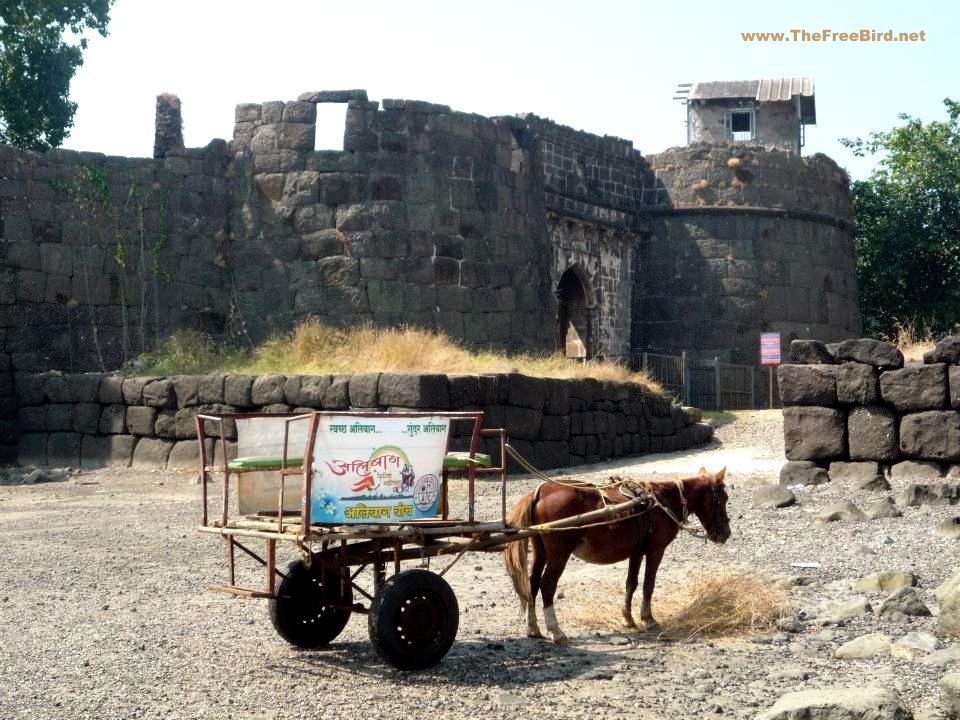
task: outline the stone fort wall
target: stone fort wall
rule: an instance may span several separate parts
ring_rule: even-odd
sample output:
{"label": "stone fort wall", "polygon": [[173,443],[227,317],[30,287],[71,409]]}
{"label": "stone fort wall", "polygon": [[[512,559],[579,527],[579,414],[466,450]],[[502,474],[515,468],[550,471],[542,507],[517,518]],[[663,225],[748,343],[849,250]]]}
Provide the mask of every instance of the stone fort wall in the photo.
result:
{"label": "stone fort wall", "polygon": [[[8,455],[16,440],[14,389],[18,376],[45,371],[112,370],[173,329],[188,327],[254,344],[310,315],[334,324],[410,324],[445,332],[475,347],[549,352],[563,340],[562,311],[581,323],[586,355],[623,359],[635,348],[658,347],[748,364],[757,362],[756,336],[762,329],[827,340],[859,334],[847,176],[830,160],[741,146],[680,148],[647,158],[627,140],[581,132],[533,115],[491,118],[453,111],[447,106],[408,100],[373,102],[360,90],[305,93],[297,101],[237,105],[234,138],[199,148],[183,148],[178,101],[172,95],[159,98],[155,159],[135,159],[59,150],[41,154],[0,147],[0,445]],[[346,114],[343,151],[315,150],[316,104],[344,103]],[[564,278],[583,291],[577,309],[558,291]]]}
{"label": "stone fort wall", "polygon": [[650,237],[642,246],[634,318],[634,340],[637,345],[692,351],[694,356],[747,365],[757,364],[760,332],[780,332],[785,358],[792,338],[817,338],[830,343],[859,334],[861,324],[858,304],[849,181],[844,171],[825,155],[802,157],[787,152],[740,145],[717,146],[696,144],[649,157],[662,193],[669,198],[669,207],[653,209]]}

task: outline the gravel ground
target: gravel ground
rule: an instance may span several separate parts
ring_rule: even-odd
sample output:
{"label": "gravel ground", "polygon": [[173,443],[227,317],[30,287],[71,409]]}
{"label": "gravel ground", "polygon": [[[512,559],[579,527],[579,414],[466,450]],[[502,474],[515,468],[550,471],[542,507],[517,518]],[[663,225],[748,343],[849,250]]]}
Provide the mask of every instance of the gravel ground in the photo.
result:
{"label": "gravel ground", "polygon": [[[224,579],[224,554],[215,539],[197,534],[199,488],[186,473],[113,469],[75,474],[60,482],[0,487],[0,718],[167,718],[347,718],[472,717],[751,718],[786,691],[832,685],[894,687],[920,718],[942,717],[937,688],[943,668],[890,656],[866,660],[834,660],[833,651],[846,640],[881,630],[895,639],[912,630],[936,633],[935,617],[900,623],[865,615],[823,629],[812,618],[801,633],[670,644],[645,634],[612,632],[581,624],[573,601],[557,600],[558,616],[573,644],[565,648],[527,639],[516,601],[497,555],[469,555],[447,575],[460,601],[459,639],[442,664],[423,673],[402,673],[383,663],[370,647],[363,617],[353,618],[340,638],[324,651],[292,650],[272,631],[263,601],[246,601],[206,591],[206,583]],[[951,515],[951,507],[909,508],[903,518],[817,526],[812,516],[826,505],[848,498],[863,506],[866,498],[835,484],[803,491],[795,508],[757,511],[749,503],[754,485],[775,481],[782,457],[780,414],[775,412],[744,413],[718,430],[718,441],[706,449],[576,469],[585,478],[616,473],[651,479],[728,466],[734,536],[724,547],[683,536],[669,550],[662,569],[667,582],[718,568],[736,566],[771,576],[814,575],[814,583],[794,589],[796,607],[814,619],[823,600],[857,596],[850,583],[874,571],[902,569],[920,577],[920,596],[936,611],[933,588],[955,570],[955,542],[933,536],[935,522]],[[573,560],[561,582],[561,593],[622,582],[626,563],[601,568]],[[494,514],[498,500],[495,485],[483,483],[478,504],[481,513]],[[511,480],[511,502],[537,484],[529,477]],[[791,563],[820,563],[820,568],[797,570]],[[609,597],[611,613],[618,613],[619,597]],[[464,491],[462,482],[453,484],[451,498]],[[875,608],[885,594],[867,594]]]}

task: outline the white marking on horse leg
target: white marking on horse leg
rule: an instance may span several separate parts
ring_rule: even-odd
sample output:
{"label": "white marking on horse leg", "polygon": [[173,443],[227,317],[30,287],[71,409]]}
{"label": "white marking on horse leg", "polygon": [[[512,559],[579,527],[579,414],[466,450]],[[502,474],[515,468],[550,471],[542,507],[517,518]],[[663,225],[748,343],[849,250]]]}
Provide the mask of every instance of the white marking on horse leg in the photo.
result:
{"label": "white marking on horse leg", "polygon": [[569,641],[567,637],[563,632],[559,626],[553,606],[544,607],[544,616],[547,628],[551,634],[555,643],[559,645],[566,645]]}
{"label": "white marking on horse leg", "polygon": [[539,627],[536,612],[535,606],[531,603],[527,609],[527,619],[528,625],[527,636],[531,638],[542,638],[544,637]]}
{"label": "white marking on horse leg", "polygon": [[630,628],[635,628],[636,624],[632,614],[632,602],[629,600],[627,600],[624,606],[622,611],[624,622],[625,627]]}
{"label": "white marking on horse leg", "polygon": [[644,599],[641,604],[641,621],[644,625],[645,629],[652,630],[659,628],[659,624],[655,620],[652,614],[651,604],[648,600]]}

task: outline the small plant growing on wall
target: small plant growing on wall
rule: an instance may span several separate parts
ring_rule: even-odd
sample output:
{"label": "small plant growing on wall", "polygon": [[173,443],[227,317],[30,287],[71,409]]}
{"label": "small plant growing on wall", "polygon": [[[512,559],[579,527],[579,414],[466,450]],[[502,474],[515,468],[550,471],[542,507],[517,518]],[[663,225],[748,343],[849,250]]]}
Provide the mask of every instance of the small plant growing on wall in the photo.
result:
{"label": "small plant growing on wall", "polygon": [[[102,304],[117,304],[120,316],[119,339],[120,360],[125,363],[148,348],[159,336],[161,325],[159,302],[160,282],[169,282],[172,276],[161,267],[160,256],[169,239],[167,220],[168,190],[155,183],[146,189],[140,178],[132,171],[128,179],[126,196],[121,203],[113,196],[110,170],[100,163],[80,163],[69,180],[50,180],[51,188],[72,198],[74,211],[72,219],[76,221],[78,250],[75,254],[74,277],[80,276],[81,297],[65,298],[63,303],[69,335],[71,365],[74,354],[72,331],[73,315],[83,322],[89,321],[91,342],[97,363],[106,371],[107,365],[102,339]],[[158,216],[157,231],[148,233],[147,212],[155,209]],[[104,295],[110,275],[116,278],[117,298]]]}

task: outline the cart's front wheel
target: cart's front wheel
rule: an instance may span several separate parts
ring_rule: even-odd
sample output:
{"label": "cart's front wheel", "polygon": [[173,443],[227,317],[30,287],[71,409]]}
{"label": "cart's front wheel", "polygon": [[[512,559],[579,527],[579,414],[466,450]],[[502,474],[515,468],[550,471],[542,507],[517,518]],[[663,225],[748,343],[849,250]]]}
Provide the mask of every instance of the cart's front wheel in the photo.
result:
{"label": "cart's front wheel", "polygon": [[276,597],[269,601],[270,618],[278,634],[291,644],[301,648],[310,649],[328,644],[342,632],[350,617],[351,611],[341,606],[352,603],[352,590],[348,585],[346,594],[342,593],[340,578],[335,572],[315,564],[308,568],[302,561],[298,560],[290,563],[277,587]]}
{"label": "cart's front wheel", "polygon": [[423,569],[413,569],[394,575],[386,581],[372,603],[368,615],[368,629],[371,641],[381,656],[396,667],[409,670],[426,668],[440,662],[455,641],[459,623],[459,607],[454,593],[447,582],[437,574]]}

